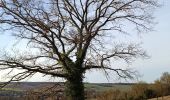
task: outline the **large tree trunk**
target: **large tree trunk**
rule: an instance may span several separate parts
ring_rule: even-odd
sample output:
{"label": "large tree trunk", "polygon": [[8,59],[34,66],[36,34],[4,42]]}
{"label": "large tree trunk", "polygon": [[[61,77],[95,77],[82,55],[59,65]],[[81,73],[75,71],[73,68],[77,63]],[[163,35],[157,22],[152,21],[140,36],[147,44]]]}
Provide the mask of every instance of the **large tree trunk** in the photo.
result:
{"label": "large tree trunk", "polygon": [[82,74],[78,74],[76,75],[75,75],[71,77],[68,79],[67,78],[65,89],[66,100],[85,100],[84,93],[84,87]]}

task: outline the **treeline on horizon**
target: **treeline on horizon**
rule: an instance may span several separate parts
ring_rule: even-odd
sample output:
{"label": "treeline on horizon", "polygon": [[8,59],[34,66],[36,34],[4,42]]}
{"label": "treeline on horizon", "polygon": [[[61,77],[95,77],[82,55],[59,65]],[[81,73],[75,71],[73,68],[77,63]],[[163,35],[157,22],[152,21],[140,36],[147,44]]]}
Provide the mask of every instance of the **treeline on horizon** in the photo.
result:
{"label": "treeline on horizon", "polygon": [[130,90],[124,91],[118,89],[114,90],[109,90],[102,93],[98,96],[95,98],[98,100],[146,100],[151,98],[155,98],[162,97],[162,100],[164,96],[170,95],[170,73],[166,72],[164,72],[160,78],[154,81],[154,83],[150,84],[143,81],[140,82],[133,85],[132,86]]}

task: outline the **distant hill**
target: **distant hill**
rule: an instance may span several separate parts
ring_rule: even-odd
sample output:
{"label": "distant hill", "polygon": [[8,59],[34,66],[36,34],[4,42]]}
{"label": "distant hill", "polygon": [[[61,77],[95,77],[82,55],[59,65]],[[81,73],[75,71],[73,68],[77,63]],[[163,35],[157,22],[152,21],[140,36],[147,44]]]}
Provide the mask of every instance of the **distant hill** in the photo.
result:
{"label": "distant hill", "polygon": [[16,90],[25,91],[33,89],[40,88],[48,86],[52,86],[56,84],[61,85],[65,84],[61,82],[12,82],[6,86],[5,87],[4,89],[12,89]]}
{"label": "distant hill", "polygon": [[[10,97],[14,100],[15,97],[15,99],[16,100],[21,100],[16,98],[21,98],[26,96],[31,93],[31,95],[33,94],[34,96],[43,97],[47,97],[48,95],[49,94],[54,93],[58,94],[56,96],[62,97],[63,95],[64,87],[64,83],[62,82],[17,82],[13,82],[7,85],[7,86],[0,90],[0,100],[1,100],[2,97]],[[118,89],[124,91],[125,91],[129,90],[134,83],[84,83],[85,85],[85,91],[87,96],[90,92],[90,96],[93,93],[95,95],[101,92],[103,92],[109,90],[114,90]]]}
{"label": "distant hill", "polygon": [[[43,87],[47,87],[55,85],[59,85],[63,87],[64,87],[64,83],[62,82],[13,82],[9,84],[3,89],[9,90],[24,91],[30,90],[33,89],[38,89]],[[135,84],[136,83],[84,83],[85,85],[85,89],[93,89],[97,91],[102,91],[112,89],[128,90],[132,87],[131,86]]]}

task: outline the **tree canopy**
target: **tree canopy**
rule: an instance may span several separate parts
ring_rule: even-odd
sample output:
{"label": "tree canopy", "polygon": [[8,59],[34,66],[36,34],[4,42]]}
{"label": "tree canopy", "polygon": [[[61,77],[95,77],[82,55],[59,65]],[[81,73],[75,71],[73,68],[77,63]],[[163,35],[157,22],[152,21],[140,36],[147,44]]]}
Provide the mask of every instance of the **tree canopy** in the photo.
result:
{"label": "tree canopy", "polygon": [[[116,37],[116,33],[120,33],[120,35],[128,33],[128,28],[134,28],[140,33],[146,31],[152,30],[153,21],[152,10],[158,6],[156,0],[1,0],[0,9],[0,19],[1,29],[6,32],[8,32],[18,39],[26,40],[28,47],[36,49],[36,53],[29,51],[25,53],[9,54],[4,54],[0,59],[0,70],[11,69],[18,69],[23,71],[16,74],[11,77],[10,81],[19,81],[24,79],[37,73],[41,73],[45,75],[50,75],[54,77],[61,77],[74,83],[81,83],[84,76],[86,70],[96,69],[100,69],[105,71],[110,70],[116,72],[119,76],[124,78],[131,77],[130,71],[125,69],[119,68],[114,68],[112,62],[116,60],[123,60],[128,63],[135,59],[139,57],[146,57],[146,53],[142,49],[141,47],[136,44],[126,44],[122,43],[113,45],[114,41],[113,37]],[[111,41],[107,42],[109,38]]]}

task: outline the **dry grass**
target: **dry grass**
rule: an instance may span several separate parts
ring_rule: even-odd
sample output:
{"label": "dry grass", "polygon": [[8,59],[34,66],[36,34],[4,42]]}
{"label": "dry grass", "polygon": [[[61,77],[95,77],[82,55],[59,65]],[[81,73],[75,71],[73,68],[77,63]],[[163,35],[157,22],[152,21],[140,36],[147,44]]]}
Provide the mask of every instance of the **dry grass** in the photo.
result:
{"label": "dry grass", "polygon": [[165,96],[163,97],[164,98],[160,97],[158,99],[156,98],[150,99],[148,100],[170,100],[170,96]]}

